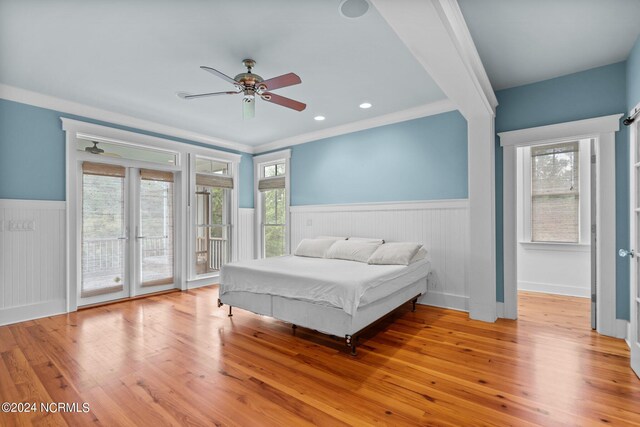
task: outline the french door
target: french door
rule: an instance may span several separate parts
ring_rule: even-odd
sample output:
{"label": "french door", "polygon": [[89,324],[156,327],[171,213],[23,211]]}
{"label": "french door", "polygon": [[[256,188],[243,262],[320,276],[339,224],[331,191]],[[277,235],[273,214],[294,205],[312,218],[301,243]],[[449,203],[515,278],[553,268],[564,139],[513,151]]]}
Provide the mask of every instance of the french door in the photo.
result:
{"label": "french door", "polygon": [[[630,240],[631,248],[638,250],[640,247],[640,194],[637,193],[640,191],[640,129],[639,118],[636,122],[630,125],[631,135],[631,171],[630,187],[631,211]],[[640,375],[640,331],[639,327],[640,319],[640,288],[639,284],[640,276],[640,263],[638,254],[634,254],[633,250],[629,251],[621,249],[619,254],[622,256],[631,255],[631,279],[630,283],[631,287],[630,334],[629,338],[631,358],[631,367],[639,377]]]}
{"label": "french door", "polygon": [[175,213],[175,189],[173,172],[117,166],[83,161],[81,191],[81,269],[78,305],[95,304],[175,288],[174,272],[175,268],[174,239]]}

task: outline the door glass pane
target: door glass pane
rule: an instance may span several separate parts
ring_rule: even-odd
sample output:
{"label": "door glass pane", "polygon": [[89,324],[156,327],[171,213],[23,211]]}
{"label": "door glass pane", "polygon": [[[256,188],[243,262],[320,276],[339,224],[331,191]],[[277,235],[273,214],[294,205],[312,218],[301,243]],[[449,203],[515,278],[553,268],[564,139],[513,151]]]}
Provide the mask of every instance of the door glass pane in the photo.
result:
{"label": "door glass pane", "polygon": [[264,251],[265,257],[282,256],[285,252],[285,224],[286,220],[285,203],[285,189],[280,188],[262,192],[264,206],[263,211],[264,219],[263,223],[264,241]]}
{"label": "door glass pane", "polygon": [[95,295],[122,291],[125,277],[125,238],[126,234],[124,176],[108,176],[89,174],[84,173],[82,179],[82,272],[81,297],[89,297]]}
{"label": "door glass pane", "polygon": [[224,264],[228,261],[230,252],[229,223],[229,206],[230,189],[201,185],[196,185],[196,274],[201,275],[219,271]]}
{"label": "door glass pane", "polygon": [[141,265],[141,282],[142,286],[160,285],[173,283],[174,249],[173,245],[174,241],[173,233],[174,225],[174,183],[170,181],[142,178],[140,182],[140,212],[139,245]]}

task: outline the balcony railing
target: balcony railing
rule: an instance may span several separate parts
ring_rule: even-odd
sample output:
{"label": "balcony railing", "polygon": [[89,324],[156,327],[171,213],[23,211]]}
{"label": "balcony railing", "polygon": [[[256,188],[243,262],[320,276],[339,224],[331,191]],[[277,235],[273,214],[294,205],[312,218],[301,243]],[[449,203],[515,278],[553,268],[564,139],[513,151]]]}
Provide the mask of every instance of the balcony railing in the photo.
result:
{"label": "balcony railing", "polygon": [[[118,238],[102,238],[98,239],[84,239],[82,247],[82,267],[83,275],[103,275],[122,270],[125,256],[125,240]],[[171,240],[163,235],[158,237],[147,237],[140,240],[143,259],[151,257],[172,257],[173,247]]]}
{"label": "balcony railing", "polygon": [[196,253],[197,257],[197,274],[202,274],[219,271],[221,268],[228,260],[229,249],[228,240],[223,238],[209,238],[207,243],[207,239],[202,237],[198,237]]}

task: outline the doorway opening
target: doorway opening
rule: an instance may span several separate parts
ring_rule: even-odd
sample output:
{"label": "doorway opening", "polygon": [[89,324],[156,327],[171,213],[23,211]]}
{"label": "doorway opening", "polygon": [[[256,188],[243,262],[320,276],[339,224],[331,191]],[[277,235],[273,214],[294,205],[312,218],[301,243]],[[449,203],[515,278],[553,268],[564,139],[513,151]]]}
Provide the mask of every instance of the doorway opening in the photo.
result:
{"label": "doorway opening", "polygon": [[[591,261],[590,276],[595,278],[595,295],[594,299],[595,309],[591,311],[595,319],[595,327],[598,333],[619,338],[626,336],[626,322],[616,319],[616,211],[611,207],[616,206],[615,147],[615,136],[620,127],[619,120],[622,114],[613,115],[499,133],[503,156],[503,206],[504,284],[503,303],[501,309],[503,318],[518,319],[518,217],[517,213],[518,201],[517,181],[518,149],[522,147],[531,147],[567,143],[586,140],[590,140],[595,162],[589,167],[594,171],[591,175],[591,187],[590,198],[596,203],[589,203],[595,208],[590,217],[592,237],[590,246]],[[584,232],[585,228],[579,228],[579,233]]]}
{"label": "doorway opening", "polygon": [[596,329],[596,262],[595,239],[596,199],[592,187],[595,182],[595,139],[585,138],[566,141],[518,147],[516,155],[517,201],[516,213],[517,235],[517,282],[518,298],[533,299],[537,293],[549,296],[549,305],[537,305],[547,315],[561,316],[563,310],[556,310],[564,304],[590,309],[590,323],[591,329]]}

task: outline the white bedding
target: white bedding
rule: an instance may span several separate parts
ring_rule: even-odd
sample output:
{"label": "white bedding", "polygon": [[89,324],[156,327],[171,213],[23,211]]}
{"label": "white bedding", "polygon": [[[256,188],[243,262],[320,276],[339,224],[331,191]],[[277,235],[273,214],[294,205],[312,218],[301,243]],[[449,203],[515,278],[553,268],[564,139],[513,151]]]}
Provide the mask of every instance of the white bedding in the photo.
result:
{"label": "white bedding", "polygon": [[408,265],[373,265],[352,261],[332,259],[309,258],[293,256],[278,257],[237,262],[224,265],[221,272],[220,296],[230,292],[240,291],[279,296],[340,308],[350,315],[356,314],[357,309],[380,299],[427,276],[429,272],[429,261],[421,260]]}

